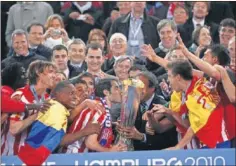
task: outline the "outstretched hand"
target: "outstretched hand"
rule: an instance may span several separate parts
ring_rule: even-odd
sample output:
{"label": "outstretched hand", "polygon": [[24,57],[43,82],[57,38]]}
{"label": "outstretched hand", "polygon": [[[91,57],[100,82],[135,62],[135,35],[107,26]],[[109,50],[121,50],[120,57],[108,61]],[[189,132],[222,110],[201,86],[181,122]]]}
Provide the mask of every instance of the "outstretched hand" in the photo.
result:
{"label": "outstretched hand", "polygon": [[42,112],[40,113],[44,113],[54,104],[51,104],[47,99],[44,103],[40,103],[28,104],[26,108],[28,109],[26,111],[32,110],[36,110]]}
{"label": "outstretched hand", "polygon": [[154,62],[155,61],[155,57],[157,56],[154,50],[150,44],[148,45],[145,44],[141,46],[141,51],[142,55],[149,59],[150,61]]}

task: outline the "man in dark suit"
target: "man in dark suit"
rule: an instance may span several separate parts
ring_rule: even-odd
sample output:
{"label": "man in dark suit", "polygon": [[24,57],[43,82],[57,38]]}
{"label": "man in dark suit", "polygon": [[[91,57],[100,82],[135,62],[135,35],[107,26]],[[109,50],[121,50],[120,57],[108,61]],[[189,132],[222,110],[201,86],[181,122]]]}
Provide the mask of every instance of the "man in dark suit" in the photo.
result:
{"label": "man in dark suit", "polygon": [[72,66],[68,63],[68,49],[63,45],[56,45],[55,47],[54,45],[52,52],[53,52],[52,57],[52,62],[54,62],[57,67],[57,69],[61,72],[63,72],[66,76],[67,79],[69,79],[78,75],[81,73],[76,67]]}
{"label": "man in dark suit", "polygon": [[157,47],[160,40],[156,29],[159,19],[155,17],[151,16],[148,16],[145,11],[146,2],[131,2],[131,12],[127,15],[121,17],[114,21],[110,30],[109,35],[110,39],[111,35],[117,32],[123,33],[126,36],[128,40],[128,46],[127,55],[130,55],[138,57],[144,61],[147,61],[144,59],[146,58],[141,56],[140,47],[143,44],[151,44],[153,48]]}
{"label": "man in dark suit", "polygon": [[226,18],[230,18],[234,19],[234,15],[232,9],[234,5],[235,7],[235,1],[233,6],[232,4],[231,6],[230,2],[224,1],[225,2],[221,1],[223,2],[217,1],[212,1],[211,4],[211,11],[210,9],[209,13],[206,18],[217,24],[220,24],[221,21]]}
{"label": "man in dark suit", "polygon": [[43,25],[39,23],[35,22],[36,23],[32,23],[27,29],[29,44],[30,50],[33,52],[46,58],[51,61],[52,51],[49,47],[47,47],[42,44],[43,40],[43,37],[45,30]]}
{"label": "man in dark suit", "polygon": [[26,32],[20,29],[17,29],[13,32],[11,42],[12,40],[12,55],[2,61],[1,65],[1,69],[3,69],[7,66],[12,63],[18,62],[22,64],[26,70],[27,70],[31,62],[35,61],[36,60],[47,60],[45,57],[38,55],[33,52],[30,52],[29,48],[29,44]]}
{"label": "man in dark suit", "polygon": [[193,2],[193,7],[192,12],[193,16],[188,19],[186,23],[178,26],[178,30],[183,40],[185,45],[189,48],[192,43],[192,33],[196,27],[201,26],[205,25],[210,27],[211,35],[214,43],[218,43],[219,42],[219,38],[218,25],[206,19],[207,14],[208,15],[210,8],[210,2],[201,2],[195,1],[197,2]]}
{"label": "man in dark suit", "polygon": [[143,92],[143,94],[141,97],[141,102],[136,119],[135,126],[133,129],[125,133],[127,138],[130,138],[134,140],[134,149],[137,150],[159,150],[167,148],[173,146],[177,143],[177,134],[175,128],[173,128],[164,133],[160,134],[158,134],[153,131],[153,134],[148,134],[146,133],[147,121],[142,118],[144,114],[147,110],[151,110],[153,108],[153,104],[159,104],[163,105],[167,102],[155,93],[156,88],[156,77],[150,72],[145,71],[139,74],[138,73],[138,77],[145,85]]}
{"label": "man in dark suit", "polygon": [[69,58],[68,65],[70,71],[72,70],[74,71],[72,75],[70,76],[76,76],[81,73],[87,70],[87,65],[85,61],[86,47],[85,43],[80,39],[74,39],[68,46],[68,54]]}

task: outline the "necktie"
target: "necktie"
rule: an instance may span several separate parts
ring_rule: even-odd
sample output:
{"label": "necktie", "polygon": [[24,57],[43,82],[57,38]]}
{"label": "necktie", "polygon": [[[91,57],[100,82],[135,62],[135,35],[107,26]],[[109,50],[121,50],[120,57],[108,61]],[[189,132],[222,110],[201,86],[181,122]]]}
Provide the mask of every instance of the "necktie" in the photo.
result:
{"label": "necktie", "polygon": [[196,28],[201,27],[201,24],[197,23],[196,26]]}
{"label": "necktie", "polygon": [[146,103],[144,102],[145,103],[141,103],[140,106],[141,110],[141,114],[144,114],[146,111],[147,109],[148,111],[148,107]]}

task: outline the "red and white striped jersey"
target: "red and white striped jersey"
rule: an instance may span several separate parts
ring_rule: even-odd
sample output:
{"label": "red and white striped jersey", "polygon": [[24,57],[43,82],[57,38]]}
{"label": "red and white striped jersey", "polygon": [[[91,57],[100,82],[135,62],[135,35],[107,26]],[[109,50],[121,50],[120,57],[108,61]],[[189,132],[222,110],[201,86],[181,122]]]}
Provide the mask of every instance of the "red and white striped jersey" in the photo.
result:
{"label": "red and white striped jersey", "polygon": [[[27,128],[27,129],[20,133],[15,136],[12,135],[9,131],[9,130],[5,133],[4,133],[2,138],[4,138],[3,141],[4,141],[1,145],[1,149],[2,155],[17,155],[19,151],[21,146],[25,144],[24,143],[30,129],[30,127]],[[13,93],[12,98],[18,97],[16,98],[27,104],[36,103],[33,94],[30,89],[29,85],[26,85],[26,86],[17,90]],[[27,112],[25,112],[12,114],[9,119],[11,121],[21,121],[36,113],[36,110],[31,110]],[[45,98],[47,98],[50,96],[46,95],[45,94]]]}
{"label": "red and white striped jersey", "polygon": [[[108,107],[103,99],[100,99],[100,104],[101,104],[106,108],[106,112],[104,113],[100,113],[99,111],[95,110],[85,109],[80,112],[80,113],[75,119],[73,123],[69,129],[68,133],[73,133],[78,132],[85,128],[85,127],[89,122],[96,123],[100,124],[102,127],[98,140],[101,146],[102,145],[104,147],[110,147],[111,144],[114,138],[113,136],[111,120],[110,112]],[[89,150],[85,145],[85,138],[87,137],[84,137],[79,140],[69,145],[65,148],[63,150],[64,153],[77,153],[88,152]]]}

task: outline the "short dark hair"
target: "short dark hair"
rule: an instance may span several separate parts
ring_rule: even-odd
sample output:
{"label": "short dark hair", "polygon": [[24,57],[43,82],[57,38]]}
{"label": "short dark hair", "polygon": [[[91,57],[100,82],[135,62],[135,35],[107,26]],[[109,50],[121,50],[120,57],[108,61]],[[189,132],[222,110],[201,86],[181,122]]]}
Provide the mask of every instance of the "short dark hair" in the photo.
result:
{"label": "short dark hair", "polygon": [[216,45],[212,45],[207,48],[210,49],[213,56],[216,56],[218,60],[219,64],[220,65],[225,66],[229,64],[230,62],[230,58],[228,49],[224,46],[220,44],[214,44]]}
{"label": "short dark hair", "polygon": [[149,88],[155,88],[155,90],[158,84],[157,78],[156,77],[153,73],[148,71],[144,71],[144,72],[138,74],[137,76],[142,76],[146,78],[147,79],[148,79],[149,84]]}
{"label": "short dark hair", "polygon": [[19,76],[21,70],[20,69],[24,66],[21,63],[17,62],[13,63],[11,63],[4,68],[1,72],[1,78],[3,87],[5,85],[10,87],[14,89],[16,88],[14,86],[18,80],[18,76]]}
{"label": "short dark hair", "polygon": [[185,6],[187,5],[177,5],[174,10],[174,11],[179,8],[184,9],[187,15],[189,16],[189,9]]}
{"label": "short dark hair", "polygon": [[86,50],[86,54],[87,56],[88,52],[89,49],[96,50],[100,49],[102,53],[103,56],[103,50],[102,46],[98,43],[91,43],[87,45]]}
{"label": "short dark hair", "polygon": [[129,72],[132,71],[137,71],[138,70],[143,71],[147,71],[146,67],[143,65],[138,64],[134,64],[129,70]]}
{"label": "short dark hair", "polygon": [[65,73],[60,71],[56,71],[57,74],[62,74],[66,79],[67,77]]}
{"label": "short dark hair", "polygon": [[61,50],[65,50],[67,53],[68,55],[68,51],[67,47],[61,44],[57,45],[55,45],[52,50],[53,53],[55,50],[60,51]]}
{"label": "short dark hair", "polygon": [[80,74],[79,75],[74,77],[69,80],[72,82],[76,82],[76,80],[80,79],[78,80],[82,80],[82,78],[87,77],[91,78],[93,80],[94,86],[95,84],[95,79],[93,75],[91,73],[87,72],[84,72]]}
{"label": "short dark hair", "polygon": [[38,26],[42,27],[43,31],[44,34],[45,32],[44,24],[43,26],[42,24],[38,22],[34,22],[30,24],[27,28],[27,32],[29,33],[30,32],[32,27],[34,26]]}
{"label": "short dark hair", "polygon": [[82,79],[84,77],[88,77],[91,78],[95,83],[95,79],[94,76],[90,73],[88,72],[84,72],[80,74],[79,73],[78,78]]}
{"label": "short dark hair", "polygon": [[44,72],[44,70],[48,67],[52,67],[56,69],[56,66],[52,63],[47,61],[39,60],[35,60],[37,61],[33,61],[29,66],[29,67],[27,71],[27,75],[29,82],[30,85],[33,85],[37,83],[38,77],[39,74]]}
{"label": "short dark hair", "polygon": [[95,87],[95,96],[98,97],[105,97],[105,94],[103,92],[104,90],[108,90],[110,92],[112,85],[112,81],[117,81],[117,82],[119,81],[115,78],[107,78],[99,80]]}
{"label": "short dark hair", "polygon": [[236,28],[236,24],[234,19],[230,18],[225,18],[227,19],[223,19],[220,23],[219,29],[220,31],[222,27],[229,27]]}
{"label": "short dark hair", "polygon": [[67,48],[68,48],[69,51],[72,44],[73,46],[75,44],[76,45],[80,45],[80,44],[84,45],[84,49],[86,50],[86,45],[82,39],[78,38],[77,39],[73,39],[71,43],[69,44]]}
{"label": "short dark hair", "polygon": [[83,80],[77,77],[77,78],[70,80],[71,83],[75,86],[77,84],[83,84],[87,85],[87,83]]}
{"label": "short dark hair", "polygon": [[56,97],[56,93],[61,92],[64,88],[70,86],[68,85],[72,85],[72,83],[70,81],[66,80],[64,81],[59,82],[53,90],[52,89],[51,95],[52,97]]}
{"label": "short dark hair", "polygon": [[172,70],[172,74],[175,76],[179,74],[184,80],[192,80],[193,77],[192,70],[193,69],[192,66],[188,60],[177,60],[179,59],[172,61],[167,64],[167,69],[171,69]]}

